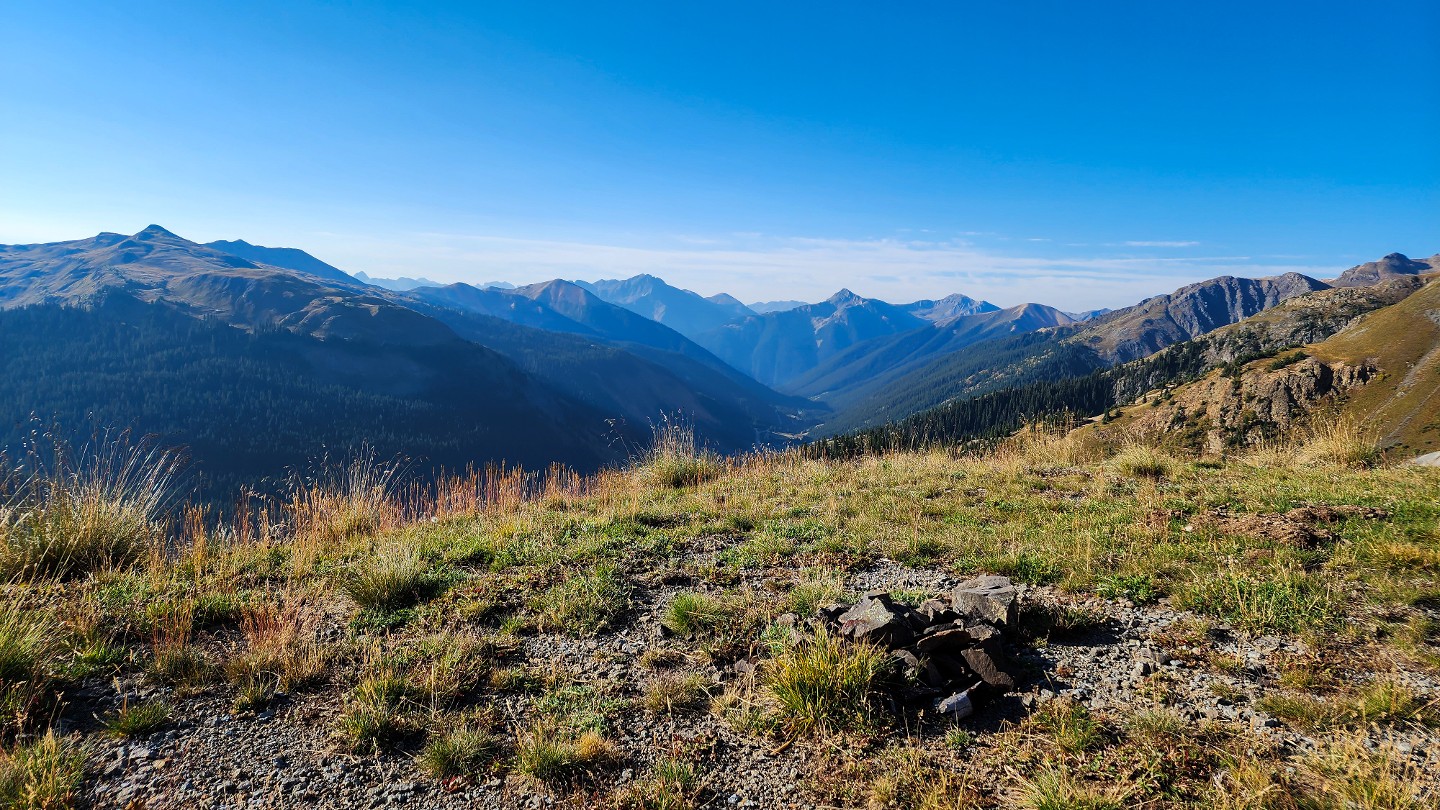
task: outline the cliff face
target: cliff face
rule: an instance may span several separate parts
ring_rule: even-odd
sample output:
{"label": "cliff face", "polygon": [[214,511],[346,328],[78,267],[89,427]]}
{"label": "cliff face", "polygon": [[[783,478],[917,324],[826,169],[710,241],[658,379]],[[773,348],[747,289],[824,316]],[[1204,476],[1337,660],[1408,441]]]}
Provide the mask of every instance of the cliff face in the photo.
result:
{"label": "cliff face", "polygon": [[1252,279],[1226,276],[1187,286],[1167,295],[1157,296],[1135,306],[1103,316],[1072,340],[1088,346],[1112,362],[1124,362],[1149,355],[1166,347],[1202,335],[1265,311],[1288,299],[1328,287],[1323,282],[1295,273],[1288,273],[1280,276]]}
{"label": "cliff face", "polygon": [[1313,412],[1334,402],[1336,398],[1368,383],[1378,375],[1378,369],[1372,364],[1327,363],[1309,356],[1276,369],[1283,360],[1261,361],[1233,376],[1217,373],[1174,391],[1150,394],[1132,411],[1131,428],[1147,435],[1161,435],[1178,444],[1211,454],[1288,434],[1298,425],[1306,421]]}
{"label": "cliff face", "polygon": [[1399,302],[1425,285],[1417,276],[1393,279],[1367,287],[1327,289],[1292,298],[1254,317],[1204,336],[1207,360],[1215,365],[1322,341],[1335,334],[1368,313]]}

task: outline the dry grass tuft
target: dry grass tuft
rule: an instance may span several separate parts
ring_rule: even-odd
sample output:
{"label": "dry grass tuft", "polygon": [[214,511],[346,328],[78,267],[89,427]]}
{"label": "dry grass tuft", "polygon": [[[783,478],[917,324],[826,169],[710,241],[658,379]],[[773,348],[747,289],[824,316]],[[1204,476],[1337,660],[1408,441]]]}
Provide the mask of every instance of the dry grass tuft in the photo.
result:
{"label": "dry grass tuft", "polygon": [[647,486],[676,489],[698,485],[717,476],[723,470],[723,463],[719,456],[698,446],[692,425],[667,416],[654,426],[652,444],[634,465],[640,479]]}
{"label": "dry grass tuft", "polygon": [[51,730],[34,742],[19,745],[9,752],[0,751],[0,807],[16,810],[68,810],[76,805],[85,771],[86,755],[84,748],[72,739],[58,736]]}
{"label": "dry grass tuft", "polygon": [[515,744],[515,767],[517,771],[543,782],[557,782],[614,762],[619,759],[619,748],[595,730],[577,731],[565,728],[552,718],[541,718],[517,733]]}
{"label": "dry grass tuft", "polygon": [[1295,448],[1295,461],[1302,465],[1325,465],[1346,468],[1366,468],[1374,466],[1381,461],[1378,432],[1371,428],[1367,428],[1350,417],[1341,417],[1321,421],[1312,426],[1309,436]]}
{"label": "dry grass tuft", "polygon": [[274,604],[262,603],[245,608],[240,621],[245,648],[234,651],[225,665],[231,681],[243,687],[258,683],[270,683],[287,691],[311,685],[324,678],[330,658],[325,648],[317,639],[314,619],[305,614],[302,601],[295,597],[281,597]]}

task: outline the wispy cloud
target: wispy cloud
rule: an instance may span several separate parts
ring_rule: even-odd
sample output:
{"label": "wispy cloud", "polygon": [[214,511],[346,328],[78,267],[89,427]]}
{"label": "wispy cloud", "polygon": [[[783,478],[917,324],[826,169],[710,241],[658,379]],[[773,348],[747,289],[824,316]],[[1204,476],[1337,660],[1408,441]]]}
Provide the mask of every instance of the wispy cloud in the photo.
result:
{"label": "wispy cloud", "polygon": [[1192,247],[1197,246],[1201,243],[1197,241],[1127,241],[1122,243],[1126,247],[1176,248]]}
{"label": "wispy cloud", "polygon": [[1321,275],[1333,269],[1256,261],[1246,256],[1175,256],[1142,258],[1129,255],[1030,256],[1005,254],[977,247],[965,239],[851,239],[747,234],[663,236],[625,243],[618,239],[586,241],[454,233],[411,233],[388,239],[366,234],[340,238],[313,251],[337,265],[376,276],[421,275],[444,281],[508,280],[519,284],[557,278],[577,279],[620,278],[647,272],[707,295],[725,291],[746,300],[800,299],[819,301],[843,286],[865,295],[900,301],[939,297],[957,291],[1006,306],[1035,300],[1069,310],[1122,306],[1191,282],[1219,275],[1259,276],[1291,271]]}

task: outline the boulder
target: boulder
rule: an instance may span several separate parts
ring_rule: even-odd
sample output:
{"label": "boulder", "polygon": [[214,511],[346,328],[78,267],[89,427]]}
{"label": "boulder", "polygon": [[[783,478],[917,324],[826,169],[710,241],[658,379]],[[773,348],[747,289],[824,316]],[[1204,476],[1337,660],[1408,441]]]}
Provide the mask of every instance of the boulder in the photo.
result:
{"label": "boulder", "polygon": [[951,592],[951,603],[954,610],[963,615],[972,619],[992,622],[1000,626],[1014,627],[1018,620],[1018,592],[1011,579],[1001,576],[982,576],[960,583]]}
{"label": "boulder", "polygon": [[952,622],[960,618],[960,614],[953,610],[948,603],[940,599],[928,599],[919,606],[917,611],[924,619],[927,625],[934,626]]}

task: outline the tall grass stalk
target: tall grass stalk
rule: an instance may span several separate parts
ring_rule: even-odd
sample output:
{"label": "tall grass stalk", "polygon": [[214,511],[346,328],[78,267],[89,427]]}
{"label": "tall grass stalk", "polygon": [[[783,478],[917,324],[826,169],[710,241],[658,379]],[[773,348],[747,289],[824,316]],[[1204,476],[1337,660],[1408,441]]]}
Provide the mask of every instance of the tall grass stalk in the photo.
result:
{"label": "tall grass stalk", "polygon": [[54,440],[42,451],[35,442],[20,465],[6,471],[0,483],[0,575],[10,579],[64,578],[132,564],[160,545],[166,533],[165,514],[180,492],[177,478],[183,464],[178,454],[145,440],[131,442],[127,434],[104,436],[75,453],[61,440]]}

